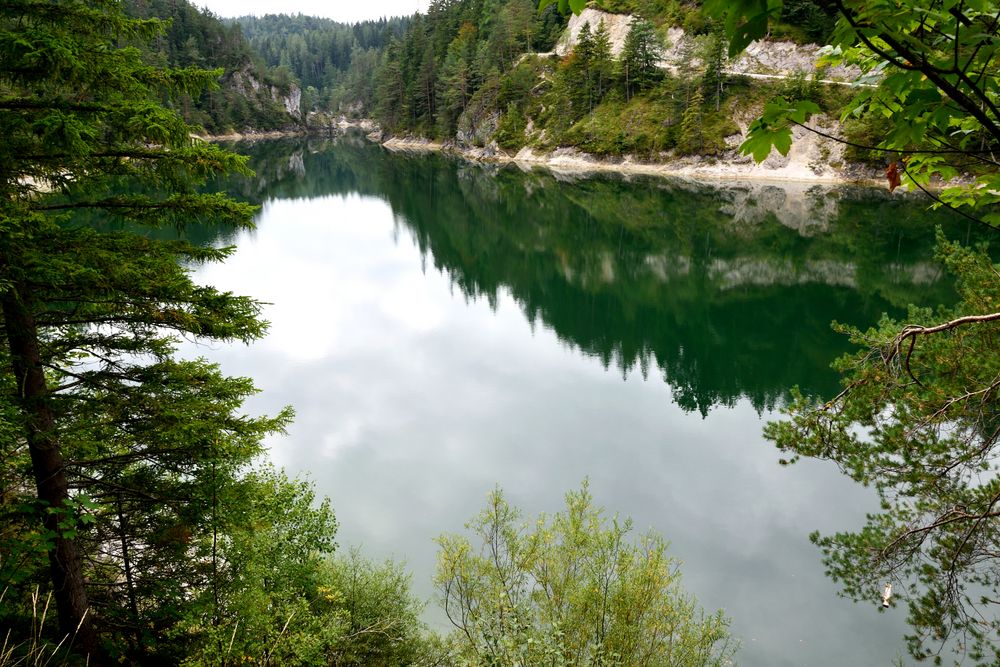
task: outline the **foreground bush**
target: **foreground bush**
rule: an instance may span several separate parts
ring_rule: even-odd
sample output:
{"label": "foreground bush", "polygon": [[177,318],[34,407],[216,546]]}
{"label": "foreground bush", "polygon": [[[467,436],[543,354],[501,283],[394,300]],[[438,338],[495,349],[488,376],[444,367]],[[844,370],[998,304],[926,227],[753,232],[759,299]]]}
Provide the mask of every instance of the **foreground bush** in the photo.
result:
{"label": "foreground bush", "polygon": [[499,489],[490,494],[488,506],[467,525],[482,544],[476,549],[465,536],[442,535],[435,582],[447,615],[457,629],[449,639],[455,664],[480,665],[645,665],[701,666],[729,664],[736,647],[728,632],[728,620],[719,612],[707,616],[680,587],[678,563],[666,555],[666,542],[652,532],[628,541],[632,521],[606,516],[601,508],[595,507],[586,482],[580,490],[566,494],[566,510],[551,517],[540,516],[533,526],[521,522],[520,511],[509,506]]}

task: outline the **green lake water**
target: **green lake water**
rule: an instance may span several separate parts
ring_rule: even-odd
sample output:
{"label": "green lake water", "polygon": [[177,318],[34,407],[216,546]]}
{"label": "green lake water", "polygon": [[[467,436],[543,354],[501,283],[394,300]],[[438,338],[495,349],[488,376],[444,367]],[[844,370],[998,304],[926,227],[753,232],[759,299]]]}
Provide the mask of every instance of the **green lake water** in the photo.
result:
{"label": "green lake water", "polygon": [[[874,190],[757,183],[702,184],[651,178],[581,177],[472,164],[440,155],[399,155],[355,138],[321,142],[271,142],[245,146],[258,176],[226,184],[228,191],[263,204],[256,231],[214,241],[238,246],[226,264],[198,269],[199,280],[266,301],[271,333],[253,346],[185,347],[220,363],[226,373],[252,376],[262,391],[248,409],[273,412],[290,403],[298,415],[288,434],[270,442],[272,459],[293,474],[307,474],[338,511],[340,548],[358,544],[369,557],[406,559],[417,595],[431,599],[436,535],[460,530],[497,484],[529,515],[561,509],[562,494],[589,478],[596,502],[664,535],[682,566],[684,586],[708,609],[724,608],[742,645],[737,661],[743,665],[886,665],[904,651],[905,608],[887,610],[838,598],[807,535],[861,527],[865,512],[876,509],[874,494],[842,477],[833,465],[807,461],[786,469],[761,432],[796,384],[809,394],[832,395],[839,384],[828,364],[850,347],[829,323],[872,324],[884,311],[900,317],[907,303],[933,304],[954,299],[950,283],[933,260],[934,228],[941,223],[950,236],[967,239],[973,230],[926,208],[926,202]],[[424,618],[445,630],[443,615],[432,602]]]}

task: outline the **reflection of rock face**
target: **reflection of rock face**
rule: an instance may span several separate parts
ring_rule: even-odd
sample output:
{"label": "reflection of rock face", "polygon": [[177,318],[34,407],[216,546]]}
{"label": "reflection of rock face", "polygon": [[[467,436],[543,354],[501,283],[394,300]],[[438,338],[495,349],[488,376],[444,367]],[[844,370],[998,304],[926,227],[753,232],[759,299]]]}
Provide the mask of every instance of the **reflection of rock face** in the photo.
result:
{"label": "reflection of rock face", "polygon": [[779,186],[757,183],[751,183],[737,187],[721,189],[727,202],[720,207],[720,212],[732,218],[732,222],[736,225],[761,223],[768,215],[773,215],[783,226],[797,231],[801,236],[808,237],[828,231],[830,224],[838,215],[837,201],[833,188],[790,183]]}
{"label": "reflection of rock face", "polygon": [[855,276],[856,268],[852,263],[829,260],[813,260],[797,265],[790,260],[759,260],[739,258],[732,260],[714,260],[709,267],[709,275],[723,290],[750,285],[761,286],[788,286],[814,283],[830,286],[856,288],[857,284]]}
{"label": "reflection of rock face", "polygon": [[306,171],[303,156],[303,150],[298,150],[289,157],[288,162],[288,170],[300,178],[305,176]]}
{"label": "reflection of rock face", "polygon": [[690,258],[676,255],[672,256],[662,255],[647,255],[644,259],[644,265],[647,270],[662,282],[666,282],[672,278],[687,276],[691,270],[691,263]]}
{"label": "reflection of rock face", "polygon": [[938,264],[924,262],[908,265],[894,262],[887,265],[887,272],[896,284],[927,285],[932,285],[939,282],[943,276],[943,268]]}

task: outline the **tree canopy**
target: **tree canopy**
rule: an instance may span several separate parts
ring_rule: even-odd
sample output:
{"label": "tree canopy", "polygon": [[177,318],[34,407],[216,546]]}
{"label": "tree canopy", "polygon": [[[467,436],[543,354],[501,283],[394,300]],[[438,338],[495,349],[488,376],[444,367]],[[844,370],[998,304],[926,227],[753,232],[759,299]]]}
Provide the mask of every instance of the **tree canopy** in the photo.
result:
{"label": "tree canopy", "polygon": [[[333,549],[335,522],[328,505],[313,506],[310,489],[255,466],[265,436],[282,430],[291,412],[253,418],[242,413],[242,401],[256,390],[246,378],[227,378],[206,361],[174,358],[178,339],[251,342],[266,330],[257,301],[193,282],[192,270],[198,263],[223,260],[233,249],[196,240],[208,229],[209,240],[252,226],[253,206],[199,189],[206,178],[225,172],[248,173],[245,158],[190,138],[190,126],[163,104],[214,86],[222,71],[151,66],[141,46],[163,34],[163,21],[128,17],[116,0],[12,1],[0,7],[0,331],[0,517],[0,614],[11,656],[38,650],[32,642],[47,639],[85,655],[90,664],[204,661],[216,664],[218,640],[225,633],[229,648],[249,658],[274,654],[290,609],[333,628],[302,650],[323,653],[344,636],[343,624],[325,623],[342,609],[319,596],[320,560]],[[35,627],[31,613],[41,594],[54,597],[56,626]]]}
{"label": "tree canopy", "polygon": [[530,665],[592,665],[621,664],[707,666],[728,664],[736,648],[728,633],[728,622],[721,612],[706,615],[680,587],[678,564],[666,554],[666,542],[652,532],[630,541],[631,520],[609,517],[594,503],[586,482],[579,491],[566,493],[566,510],[528,524],[522,522],[520,512],[508,504],[499,488],[490,494],[487,507],[467,525],[482,544],[475,546],[462,536],[442,535],[435,579],[447,616],[457,629],[451,636],[455,655],[465,664]]}
{"label": "tree canopy", "polygon": [[957,307],[937,310],[912,308],[905,323],[885,318],[870,330],[841,327],[862,350],[842,358],[836,365],[844,376],[845,390],[827,402],[798,394],[787,410],[792,420],[769,423],[764,433],[795,460],[803,456],[832,460],[855,481],[875,487],[883,504],[880,512],[871,514],[861,531],[810,537],[823,550],[828,573],[843,586],[846,596],[879,604],[884,585],[892,584],[893,598],[905,601],[915,633],[907,638],[912,655],[922,658],[935,656],[946,644],[977,661],[993,665],[1000,657],[995,593],[1000,587],[1000,520],[1000,477],[997,472],[1000,372],[997,268],[986,255],[940,238],[940,257],[958,278],[961,300]]}
{"label": "tree canopy", "polygon": [[[90,219],[179,229],[203,219],[234,227],[249,226],[253,208],[221,196],[199,195],[192,189],[198,180],[218,171],[245,170],[245,160],[212,146],[190,142],[187,124],[156,101],[160,94],[189,93],[212,84],[218,73],[191,69],[151,69],[131,44],[154,37],[164,26],[157,20],[128,19],[118,3],[103,1],[53,4],[29,1],[5,3],[0,18],[0,158],[4,163],[0,197],[0,283],[5,347],[2,359],[12,435],[5,454],[19,464],[7,469],[5,514],[19,527],[13,553],[5,553],[2,566],[8,582],[25,583],[43,579],[32,556],[46,553],[61,633],[76,636],[79,647],[97,663],[107,656],[106,632],[113,626],[139,642],[140,615],[171,613],[160,594],[189,560],[190,526],[205,529],[206,475],[228,475],[257,454],[261,435],[279,429],[288,417],[247,419],[232,414],[252,388],[247,381],[229,381],[204,362],[179,362],[171,359],[173,333],[248,341],[263,332],[255,301],[193,284],[183,263],[222,259],[229,251],[196,246],[183,240],[159,241],[131,231],[97,231]],[[129,600],[127,619],[116,615],[120,608],[106,602],[120,592]],[[27,480],[17,474],[28,458],[36,489],[32,500]],[[152,549],[171,531],[180,531],[169,549]],[[4,603],[17,605],[19,588]]]}

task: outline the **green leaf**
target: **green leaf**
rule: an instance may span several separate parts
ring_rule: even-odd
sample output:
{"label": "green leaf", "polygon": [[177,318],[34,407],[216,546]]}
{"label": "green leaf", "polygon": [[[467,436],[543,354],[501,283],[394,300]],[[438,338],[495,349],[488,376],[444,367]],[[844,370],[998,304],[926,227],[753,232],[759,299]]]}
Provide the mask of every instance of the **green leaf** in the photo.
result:
{"label": "green leaf", "polygon": [[82,495],[77,496],[76,500],[79,505],[84,508],[92,511],[97,509],[101,506],[89,497],[89,496],[81,494]]}
{"label": "green leaf", "polygon": [[740,147],[741,154],[751,155],[757,163],[763,162],[770,154],[772,148],[776,148],[783,155],[787,155],[792,143],[791,129],[787,126],[779,127],[768,126],[759,119],[750,126],[746,139]]}
{"label": "green leaf", "polygon": [[730,36],[729,49],[729,56],[734,57],[741,53],[751,43],[755,40],[761,38],[766,35],[769,22],[769,17],[765,14],[761,14],[753,17],[744,23],[736,27]]}
{"label": "green leaf", "polygon": [[725,16],[725,28],[729,42],[729,56],[734,57],[744,50],[752,41],[760,39],[767,35],[769,23],[780,16],[783,4],[782,0],[706,0],[704,7],[707,15]]}
{"label": "green leaf", "polygon": [[819,106],[811,101],[801,100],[791,103],[780,97],[773,102],[767,104],[761,116],[750,125],[746,139],[739,149],[745,155],[752,155],[755,161],[759,163],[766,159],[774,147],[782,156],[787,155],[792,143],[791,123],[804,124],[812,114],[820,111]]}
{"label": "green leaf", "polygon": [[790,149],[792,142],[792,136],[791,129],[786,127],[771,133],[773,146],[777,149],[782,156],[786,156]]}
{"label": "green leaf", "polygon": [[818,104],[807,100],[798,100],[789,111],[788,118],[794,122],[800,124],[805,123],[812,114],[819,113],[821,109]]}

